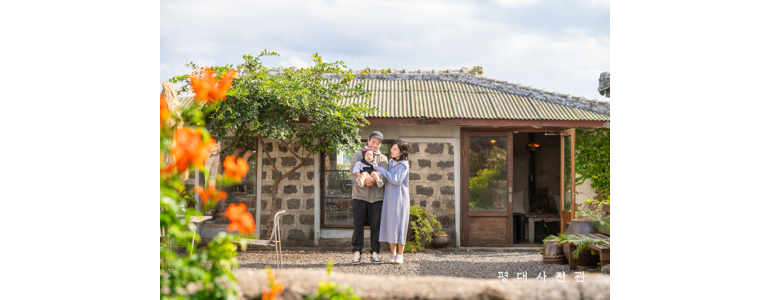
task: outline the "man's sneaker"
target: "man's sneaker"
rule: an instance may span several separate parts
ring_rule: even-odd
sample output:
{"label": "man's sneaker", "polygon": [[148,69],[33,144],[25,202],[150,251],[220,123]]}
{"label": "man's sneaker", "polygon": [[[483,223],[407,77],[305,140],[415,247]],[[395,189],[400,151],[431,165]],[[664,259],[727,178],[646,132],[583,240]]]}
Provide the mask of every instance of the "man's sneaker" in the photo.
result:
{"label": "man's sneaker", "polygon": [[397,257],[398,256],[394,254],[394,255],[391,256],[389,263],[395,263]]}
{"label": "man's sneaker", "polygon": [[379,257],[377,252],[373,252],[371,256],[372,263],[377,264],[381,264],[382,262]]}
{"label": "man's sneaker", "polygon": [[353,265],[357,265],[361,263],[361,256],[359,251],[356,251],[354,254],[353,262],[352,263]]}
{"label": "man's sneaker", "polygon": [[363,180],[359,177],[355,179],[356,184],[360,187],[363,187],[364,185],[364,184]]}
{"label": "man's sneaker", "polygon": [[404,255],[398,255],[395,261],[396,264],[403,264],[404,259],[403,256]]}

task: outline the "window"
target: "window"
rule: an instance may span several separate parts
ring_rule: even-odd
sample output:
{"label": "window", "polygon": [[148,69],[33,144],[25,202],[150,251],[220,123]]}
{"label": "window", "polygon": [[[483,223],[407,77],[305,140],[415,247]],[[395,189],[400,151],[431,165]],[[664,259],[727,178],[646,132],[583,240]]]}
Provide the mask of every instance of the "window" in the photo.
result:
{"label": "window", "polygon": [[[229,220],[225,216],[225,212],[229,205],[243,203],[247,206],[247,211],[256,217],[256,166],[257,153],[253,150],[236,150],[236,153],[220,153],[207,162],[206,167],[209,171],[212,179],[219,175],[224,174],[224,163],[226,156],[232,155],[236,158],[244,158],[249,166],[248,172],[242,179],[240,183],[227,187],[221,189],[229,195],[226,199],[219,200],[214,208],[206,212],[205,215],[214,217],[205,224],[229,224]],[[217,188],[221,188],[218,183]]]}
{"label": "window", "polygon": [[[321,168],[322,172],[321,183],[321,223],[322,227],[331,228],[353,228],[353,223],[354,219],[352,201],[351,195],[354,182],[350,174],[350,165],[356,163],[351,159],[354,153],[336,152],[331,153],[322,153]],[[390,159],[389,154],[393,140],[385,140],[380,147],[379,151]],[[360,148],[364,148],[367,144],[366,140],[361,140],[360,144]],[[368,220],[365,220],[365,226],[368,226]]]}

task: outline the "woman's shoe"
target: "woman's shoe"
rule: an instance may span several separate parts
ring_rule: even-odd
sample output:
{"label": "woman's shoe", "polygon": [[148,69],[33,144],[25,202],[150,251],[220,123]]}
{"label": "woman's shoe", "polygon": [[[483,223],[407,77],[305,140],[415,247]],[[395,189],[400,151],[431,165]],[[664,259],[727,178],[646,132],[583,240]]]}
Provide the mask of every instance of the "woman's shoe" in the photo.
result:
{"label": "woman's shoe", "polygon": [[404,259],[403,256],[404,255],[398,255],[395,261],[396,264],[403,264]]}
{"label": "woman's shoe", "polygon": [[398,255],[392,255],[390,260],[389,263],[395,263],[397,256]]}

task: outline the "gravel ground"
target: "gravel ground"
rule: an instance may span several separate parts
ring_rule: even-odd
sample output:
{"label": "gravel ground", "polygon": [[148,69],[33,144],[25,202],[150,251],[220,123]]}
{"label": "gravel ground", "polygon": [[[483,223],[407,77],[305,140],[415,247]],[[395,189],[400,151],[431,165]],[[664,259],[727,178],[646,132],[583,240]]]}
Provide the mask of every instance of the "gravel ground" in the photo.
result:
{"label": "gravel ground", "polygon": [[[325,269],[329,258],[334,261],[334,272],[369,275],[416,276],[429,275],[492,279],[498,278],[498,272],[508,271],[508,281],[516,278],[518,273],[527,272],[527,280],[534,280],[544,271],[548,278],[554,278],[557,272],[573,273],[567,265],[543,264],[541,255],[535,251],[518,250],[502,251],[479,251],[467,252],[464,247],[446,250],[423,252],[415,254],[405,253],[403,265],[386,263],[390,257],[389,253],[379,256],[384,264],[372,264],[369,254],[363,254],[361,265],[352,265],[352,252],[345,250],[283,250],[283,268],[298,268]],[[262,269],[268,265],[275,267],[275,252],[251,249],[246,252],[238,252],[238,259],[241,269]],[[578,271],[594,272],[598,269],[578,268]],[[568,275],[567,279],[574,277]]]}

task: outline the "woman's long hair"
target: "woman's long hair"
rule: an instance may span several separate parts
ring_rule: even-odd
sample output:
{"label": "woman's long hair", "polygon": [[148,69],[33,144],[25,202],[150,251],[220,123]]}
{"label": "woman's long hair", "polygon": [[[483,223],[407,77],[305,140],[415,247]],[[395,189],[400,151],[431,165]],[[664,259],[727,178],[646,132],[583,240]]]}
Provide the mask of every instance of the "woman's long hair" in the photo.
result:
{"label": "woman's long hair", "polygon": [[408,143],[405,141],[401,139],[400,139],[395,142],[395,144],[399,146],[398,147],[402,154],[398,160],[397,158],[398,161],[407,160],[408,158],[409,150]]}

